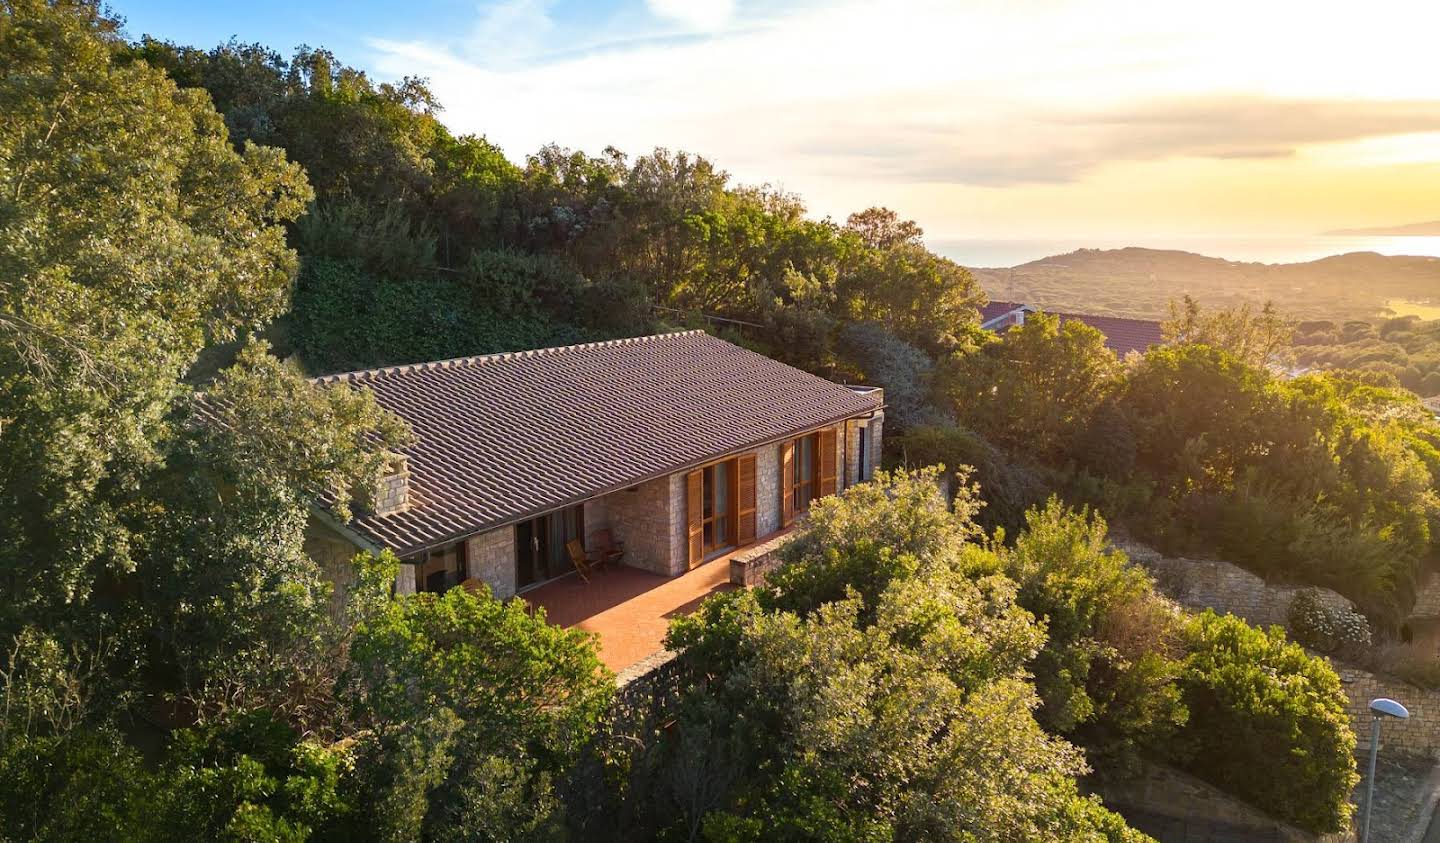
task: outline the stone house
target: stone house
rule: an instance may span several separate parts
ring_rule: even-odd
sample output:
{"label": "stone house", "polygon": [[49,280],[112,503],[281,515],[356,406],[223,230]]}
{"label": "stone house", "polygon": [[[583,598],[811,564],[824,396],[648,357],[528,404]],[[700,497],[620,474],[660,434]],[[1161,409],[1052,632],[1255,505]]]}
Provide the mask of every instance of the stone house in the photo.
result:
{"label": "stone house", "polygon": [[883,420],[883,391],[836,384],[698,331],[686,332],[377,369],[316,378],[315,382],[369,389],[381,405],[407,421],[417,440],[397,455],[375,493],[373,506],[344,523],[318,508],[307,535],[306,549],[343,587],[355,551],[390,549],[403,561],[396,592],[439,591],[470,580],[482,581],[503,598],[575,571],[565,545],[576,538],[591,548],[602,530],[624,546],[623,563],[670,577],[782,531],[816,499],[870,478],[879,461]]}

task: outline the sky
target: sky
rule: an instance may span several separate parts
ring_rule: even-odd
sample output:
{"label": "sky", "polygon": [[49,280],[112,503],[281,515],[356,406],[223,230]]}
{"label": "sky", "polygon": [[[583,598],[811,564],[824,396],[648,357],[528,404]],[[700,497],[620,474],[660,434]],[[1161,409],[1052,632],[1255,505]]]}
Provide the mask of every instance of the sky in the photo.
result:
{"label": "sky", "polygon": [[745,2],[741,0],[608,0],[599,4],[555,0],[193,3],[173,0],[113,0],[127,31],[204,47],[235,37],[288,51],[297,45],[323,46],[378,79],[425,76],[445,109],[440,116],[454,132],[483,134],[518,162],[546,142],[597,153],[609,144],[634,154],[662,146],[706,155],[743,184],[768,184],[802,195],[813,215],[838,218],[872,205],[886,205],[921,223],[929,238],[1056,238],[1297,237],[1337,229],[1440,220],[1440,8],[1423,0],[1132,2],[1113,0],[890,0],[886,2]]}

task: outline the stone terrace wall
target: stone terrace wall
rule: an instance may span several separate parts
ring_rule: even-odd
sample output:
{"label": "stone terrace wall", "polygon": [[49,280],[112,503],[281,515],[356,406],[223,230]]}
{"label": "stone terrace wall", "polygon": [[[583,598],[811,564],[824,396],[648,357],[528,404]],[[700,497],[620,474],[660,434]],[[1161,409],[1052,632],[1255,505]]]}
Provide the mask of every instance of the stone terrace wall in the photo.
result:
{"label": "stone terrace wall", "polygon": [[[1285,625],[1290,603],[1301,588],[1267,583],[1262,578],[1224,561],[1165,557],[1153,549],[1138,542],[1117,540],[1114,545],[1153,573],[1160,590],[1187,608],[1234,614],[1255,625]],[[1398,751],[1440,758],[1440,692],[1424,690],[1397,679],[1379,677],[1360,669],[1332,662],[1340,675],[1347,698],[1347,711],[1360,748],[1368,746],[1370,726],[1369,701],[1381,696],[1399,700],[1412,713],[1409,721],[1386,721],[1381,742]],[[1334,608],[1348,608],[1351,602],[1332,590],[1316,589],[1322,602]]]}
{"label": "stone terrace wall", "polygon": [[[1291,601],[1305,588],[1273,584],[1233,564],[1218,560],[1166,557],[1148,546],[1133,541],[1117,540],[1113,543],[1135,562],[1150,570],[1161,590],[1185,607],[1197,610],[1212,608],[1217,612],[1233,614],[1256,626],[1285,625]],[[1321,603],[1335,609],[1347,609],[1352,605],[1348,599],[1332,590],[1317,588]]]}
{"label": "stone terrace wall", "polygon": [[1146,761],[1141,773],[1133,779],[1107,785],[1100,793],[1107,806],[1119,812],[1135,827],[1163,841],[1184,841],[1188,843],[1231,843],[1235,841],[1264,841],[1268,843],[1298,843],[1312,841],[1339,843],[1356,839],[1352,833],[1315,836],[1273,819],[1259,809],[1175,768]]}
{"label": "stone terrace wall", "polygon": [[1416,602],[1411,612],[1411,617],[1424,617],[1429,618],[1440,617],[1440,574],[1430,573],[1422,581],[1421,586],[1417,594]]}
{"label": "stone terrace wall", "polygon": [[795,536],[793,531],[780,534],[760,543],[736,552],[730,557],[730,582],[735,585],[748,587],[763,584],[766,576],[780,564],[779,550]]}
{"label": "stone terrace wall", "polygon": [[1400,680],[1377,676],[1362,670],[1335,664],[1347,694],[1347,710],[1360,748],[1368,748],[1371,729],[1371,716],[1368,709],[1370,700],[1385,696],[1400,702],[1410,711],[1410,718],[1403,721],[1386,718],[1381,733],[1382,748],[1440,759],[1440,692],[1421,689]]}

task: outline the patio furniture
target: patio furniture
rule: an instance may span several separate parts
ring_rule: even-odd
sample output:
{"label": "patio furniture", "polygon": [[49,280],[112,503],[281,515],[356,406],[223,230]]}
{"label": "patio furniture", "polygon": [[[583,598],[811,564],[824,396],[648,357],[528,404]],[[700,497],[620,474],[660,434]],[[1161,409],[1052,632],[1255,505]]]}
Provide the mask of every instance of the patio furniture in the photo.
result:
{"label": "patio furniture", "polygon": [[589,574],[602,568],[605,563],[605,559],[592,553],[588,553],[579,539],[572,539],[566,543],[566,550],[577,572],[585,582],[589,583]]}
{"label": "patio furniture", "polygon": [[617,563],[624,557],[624,544],[615,540],[609,528],[598,530],[590,536],[591,554],[598,558],[604,563]]}

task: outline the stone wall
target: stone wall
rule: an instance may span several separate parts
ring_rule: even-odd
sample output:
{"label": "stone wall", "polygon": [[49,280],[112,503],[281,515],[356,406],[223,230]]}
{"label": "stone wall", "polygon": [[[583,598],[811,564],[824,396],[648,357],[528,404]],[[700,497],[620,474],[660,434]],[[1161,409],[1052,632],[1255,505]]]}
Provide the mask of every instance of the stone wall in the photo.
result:
{"label": "stone wall", "polygon": [[1276,843],[1342,843],[1356,839],[1350,832],[1318,836],[1300,830],[1274,819],[1259,809],[1199,779],[1169,766],[1145,761],[1139,775],[1126,781],[1107,784],[1100,793],[1107,806],[1121,813],[1132,826],[1162,841],[1183,841],[1187,843],[1231,843],[1235,841],[1272,841]]}
{"label": "stone wall", "polygon": [[1383,749],[1440,759],[1440,692],[1421,689],[1397,679],[1377,676],[1362,670],[1337,664],[1336,668],[1341,677],[1347,697],[1347,710],[1360,747],[1368,748],[1371,730],[1371,716],[1368,709],[1370,701],[1382,697],[1394,699],[1405,705],[1411,717],[1403,721],[1386,718],[1381,731],[1381,745]]}
{"label": "stone wall", "polygon": [[757,506],[756,531],[757,537],[763,537],[780,529],[781,516],[780,499],[780,484],[779,445],[771,445],[756,450],[756,502]]}
{"label": "stone wall", "polygon": [[321,569],[325,577],[333,586],[330,604],[331,614],[337,620],[342,618],[349,590],[355,580],[354,557],[361,549],[312,515],[308,520],[302,549]]}
{"label": "stone wall", "polygon": [[[668,575],[679,571],[672,571],[674,559],[672,513],[672,477],[666,476],[606,495],[607,516],[613,536],[625,545],[625,564],[656,573]],[[682,555],[680,563],[683,571],[684,559]],[[681,495],[683,503],[683,476]]]}
{"label": "stone wall", "polygon": [[516,592],[516,563],[515,530],[514,526],[506,526],[468,538],[466,547],[468,575],[487,583],[496,597],[503,599],[513,596]]}
{"label": "stone wall", "polygon": [[[1159,552],[1142,544],[1116,539],[1115,546],[1151,572],[1161,590],[1184,606],[1196,610],[1212,608],[1218,612],[1234,614],[1256,626],[1285,625],[1291,601],[1304,587],[1273,584],[1233,564],[1217,560],[1162,556]],[[1351,608],[1351,601],[1334,591],[1316,588],[1322,604],[1338,610]]]}
{"label": "stone wall", "polygon": [[609,513],[609,505],[610,495],[584,502],[582,506],[583,512],[584,542],[586,547],[590,548],[592,544],[589,537],[598,531],[612,528]]}
{"label": "stone wall", "polygon": [[1410,616],[1414,618],[1440,618],[1440,574],[1430,573],[1425,576],[1420,585],[1416,601]]}
{"label": "stone wall", "polygon": [[[1301,588],[1270,583],[1234,565],[1223,561],[1165,557],[1153,549],[1137,542],[1116,540],[1115,546],[1152,572],[1161,591],[1191,610],[1213,609],[1217,612],[1234,614],[1255,625],[1285,625],[1290,603]],[[1370,727],[1369,702],[1377,697],[1389,697],[1403,703],[1412,714],[1408,721],[1387,721],[1382,732],[1383,744],[1397,751],[1440,758],[1440,692],[1424,690],[1397,679],[1376,676],[1358,668],[1335,663],[1347,697],[1347,710],[1360,747],[1368,746]],[[1315,589],[1323,603],[1336,609],[1350,608],[1350,601],[1332,590]]]}
{"label": "stone wall", "polygon": [[773,537],[737,552],[730,557],[730,583],[747,587],[763,584],[766,575],[780,564],[778,551],[794,537],[795,533],[791,531]]}

